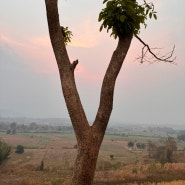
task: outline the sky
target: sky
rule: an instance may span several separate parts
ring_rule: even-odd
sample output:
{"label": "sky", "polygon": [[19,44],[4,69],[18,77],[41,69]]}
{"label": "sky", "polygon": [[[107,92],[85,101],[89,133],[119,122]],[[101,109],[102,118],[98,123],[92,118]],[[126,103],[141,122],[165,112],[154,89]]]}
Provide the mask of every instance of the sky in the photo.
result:
{"label": "sky", "polygon": [[[0,0],[0,90],[0,117],[23,117],[46,118],[69,118],[65,103],[63,97],[56,63],[49,38],[45,7],[44,0],[21,0],[17,1],[7,0]],[[139,36],[152,48],[161,48],[160,53],[163,55],[171,51],[175,44],[174,58],[176,57],[175,64],[161,62],[140,64],[137,58],[140,56],[143,45],[134,37],[132,43],[117,80],[114,97],[114,105],[111,117],[111,121],[123,123],[163,124],[167,126],[170,124],[185,124],[185,26],[184,21],[185,13],[184,9],[185,5],[185,0],[151,0],[155,5],[158,17],[157,21],[153,20],[148,20],[146,29],[142,28]],[[79,63],[76,68],[75,74],[78,91],[88,119],[91,123],[94,119],[97,111],[102,80],[109,62],[112,54],[116,47],[117,43],[106,31],[99,32],[99,28],[101,24],[97,21],[99,13],[104,6],[100,0],[94,0],[90,1],[82,0],[59,0],[59,12],[61,25],[68,26],[73,33],[72,41],[67,47],[69,57],[71,61],[78,59]]]}

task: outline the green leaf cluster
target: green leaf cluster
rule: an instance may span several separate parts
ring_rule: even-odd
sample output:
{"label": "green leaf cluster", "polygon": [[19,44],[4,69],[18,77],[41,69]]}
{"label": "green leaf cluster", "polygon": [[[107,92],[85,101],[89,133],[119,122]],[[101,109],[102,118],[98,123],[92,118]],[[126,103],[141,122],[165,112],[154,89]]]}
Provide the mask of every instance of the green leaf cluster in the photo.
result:
{"label": "green leaf cluster", "polygon": [[102,20],[102,24],[100,27],[100,31],[104,30],[102,29],[107,29],[107,33],[110,29],[112,31],[111,34],[115,39],[118,37],[131,34],[137,35],[140,31],[140,26],[143,24],[146,28],[146,22],[147,18],[152,18],[157,19],[157,16],[155,11],[154,10],[154,6],[152,3],[148,3],[144,0],[142,5],[140,5],[134,0],[104,0],[103,3],[107,6],[100,12],[98,20],[100,23]]}
{"label": "green leaf cluster", "polygon": [[67,28],[69,27],[63,27],[64,35],[65,33],[64,40],[65,45],[66,45],[71,42],[71,37],[73,36],[72,32]]}

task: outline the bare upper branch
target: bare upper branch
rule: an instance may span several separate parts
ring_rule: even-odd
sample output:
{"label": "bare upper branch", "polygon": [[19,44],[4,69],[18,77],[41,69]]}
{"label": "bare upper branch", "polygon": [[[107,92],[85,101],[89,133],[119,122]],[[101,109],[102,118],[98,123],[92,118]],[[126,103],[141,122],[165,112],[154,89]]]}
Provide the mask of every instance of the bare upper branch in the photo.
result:
{"label": "bare upper branch", "polygon": [[[152,63],[158,61],[160,61],[172,63],[175,61],[176,57],[173,57],[174,52],[175,48],[175,44],[173,47],[172,51],[171,51],[168,53],[162,56],[159,56],[159,53],[155,53],[151,50],[158,49],[160,48],[150,48],[150,46],[144,42],[141,38],[136,35],[134,36],[144,45],[142,49],[142,53],[140,57],[139,58],[141,63],[146,62]],[[148,58],[147,55],[149,52],[152,56],[152,58]]]}

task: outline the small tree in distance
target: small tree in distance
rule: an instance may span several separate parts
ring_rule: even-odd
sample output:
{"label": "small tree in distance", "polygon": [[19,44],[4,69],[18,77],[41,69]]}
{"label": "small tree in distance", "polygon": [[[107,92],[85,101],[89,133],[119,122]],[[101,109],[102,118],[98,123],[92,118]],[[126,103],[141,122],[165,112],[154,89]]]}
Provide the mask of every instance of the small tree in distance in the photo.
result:
{"label": "small tree in distance", "polygon": [[16,153],[20,154],[24,153],[24,146],[20,145],[17,145],[15,152]]}
{"label": "small tree in distance", "polygon": [[114,159],[114,155],[112,153],[110,156],[111,161],[112,160]]}
{"label": "small tree in distance", "polygon": [[134,147],[134,143],[135,142],[129,141],[127,145],[129,148],[130,148]]}
{"label": "small tree in distance", "polygon": [[89,124],[87,119],[76,87],[74,72],[79,60],[77,60],[70,62],[66,47],[67,42],[69,42],[71,38],[71,32],[60,25],[58,9],[58,0],[45,0],[49,32],[50,38],[57,63],[64,97],[69,114],[75,133],[78,147],[77,150],[77,157],[74,166],[73,176],[71,185],[92,185],[99,151],[110,117],[113,107],[113,99],[115,83],[118,75],[128,51],[133,37],[134,36],[140,40],[144,46],[142,50],[141,62],[145,61],[146,55],[149,52],[154,58],[154,59],[166,62],[173,62],[174,59],[171,60],[173,49],[169,56],[161,57],[161,58],[154,54],[150,48],[138,35],[140,31],[140,26],[142,25],[146,26],[147,17],[157,19],[156,12],[154,11],[154,7],[152,3],[148,3],[144,0],[142,6],[135,0],[104,0],[103,3],[107,6],[99,13],[99,21],[103,21],[99,31],[105,28],[107,31],[111,31],[111,35],[116,39],[118,39],[118,44],[113,54],[103,80],[100,97],[99,107],[94,121],[92,125]]}
{"label": "small tree in distance", "polygon": [[158,162],[160,162],[163,166],[166,163],[171,163],[175,161],[174,154],[173,156],[174,151],[177,151],[177,144],[174,138],[170,137],[168,137],[164,144],[165,145],[162,145],[158,146],[151,142],[149,142],[148,146],[149,158],[153,158]]}

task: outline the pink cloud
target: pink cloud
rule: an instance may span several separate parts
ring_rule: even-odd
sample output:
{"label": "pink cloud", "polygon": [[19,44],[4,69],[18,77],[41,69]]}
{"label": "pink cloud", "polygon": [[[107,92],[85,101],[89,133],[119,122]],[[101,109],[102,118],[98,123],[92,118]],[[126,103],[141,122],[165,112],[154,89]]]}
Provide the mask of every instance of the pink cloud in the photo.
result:
{"label": "pink cloud", "polygon": [[88,19],[84,21],[83,21],[79,24],[75,25],[75,27],[73,29],[76,31],[71,30],[73,34],[73,36],[70,44],[69,44],[70,46],[79,47],[91,48],[96,46],[101,40],[102,34],[100,34],[98,30],[99,30],[99,26],[96,22],[92,22],[92,20]]}
{"label": "pink cloud", "polygon": [[[5,44],[11,47],[18,56],[23,59],[22,61],[26,62],[26,63],[35,73],[43,75],[43,74],[50,75],[58,73],[57,66],[52,49],[49,38],[48,36],[32,37],[27,38],[22,41],[18,41],[15,39],[11,37],[1,33],[0,37],[0,41]],[[95,82],[101,78],[102,80],[102,76],[96,73],[97,74],[95,74],[86,67],[81,63],[80,63],[77,67],[75,71],[77,78],[84,79],[87,81],[93,81]],[[78,38],[72,43],[77,47],[91,47],[95,46],[97,41],[93,42],[94,37],[92,33],[92,32],[85,31],[84,37],[82,38]],[[70,58],[71,61],[76,60],[71,57]]]}
{"label": "pink cloud", "polygon": [[29,65],[32,70],[37,73],[40,74],[51,74],[56,73],[56,65],[52,50],[50,46],[49,47],[50,43],[49,39],[45,36],[28,38],[20,42],[13,38],[4,34],[1,34],[0,37],[1,42],[11,47],[17,55],[25,61],[27,65]]}
{"label": "pink cloud", "polygon": [[21,43],[15,40],[14,40],[11,38],[3,34],[0,34],[0,38],[1,42],[11,46],[13,47],[17,46],[19,47],[23,47],[25,46]]}
{"label": "pink cloud", "polygon": [[33,37],[28,39],[28,40],[31,44],[35,46],[36,44],[36,46],[45,47],[49,47],[51,45],[50,42],[49,37],[47,36],[44,36],[40,37]]}
{"label": "pink cloud", "polygon": [[104,77],[103,76],[102,74],[92,73],[92,71],[91,71],[82,65],[79,64],[76,68],[75,73],[76,77],[82,79],[83,79],[87,82],[89,82],[89,81],[93,83],[98,83],[96,82],[100,80]]}

